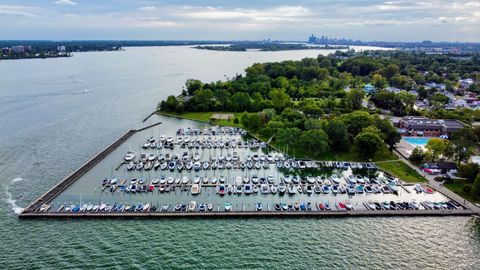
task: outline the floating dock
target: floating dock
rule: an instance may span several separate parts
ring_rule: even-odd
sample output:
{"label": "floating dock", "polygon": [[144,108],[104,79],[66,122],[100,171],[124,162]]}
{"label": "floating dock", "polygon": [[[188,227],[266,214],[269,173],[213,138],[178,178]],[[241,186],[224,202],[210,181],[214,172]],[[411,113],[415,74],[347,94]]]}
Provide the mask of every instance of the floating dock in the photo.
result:
{"label": "floating dock", "polygon": [[239,217],[329,217],[370,217],[415,216],[470,216],[476,213],[468,209],[456,209],[454,210],[364,210],[342,211],[252,211],[238,211],[226,212],[222,211],[206,212],[83,212],[79,213],[49,212],[25,212],[20,215],[21,218],[29,219],[40,218],[120,218],[206,218]]}

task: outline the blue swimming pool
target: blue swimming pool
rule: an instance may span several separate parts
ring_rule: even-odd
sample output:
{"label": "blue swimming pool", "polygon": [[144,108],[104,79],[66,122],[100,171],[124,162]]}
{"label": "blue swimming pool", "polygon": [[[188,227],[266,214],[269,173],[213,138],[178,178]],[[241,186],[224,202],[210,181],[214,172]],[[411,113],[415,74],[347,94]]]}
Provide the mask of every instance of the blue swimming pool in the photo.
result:
{"label": "blue swimming pool", "polygon": [[409,143],[410,144],[414,146],[425,146],[428,142],[430,139],[430,137],[404,137],[403,139]]}

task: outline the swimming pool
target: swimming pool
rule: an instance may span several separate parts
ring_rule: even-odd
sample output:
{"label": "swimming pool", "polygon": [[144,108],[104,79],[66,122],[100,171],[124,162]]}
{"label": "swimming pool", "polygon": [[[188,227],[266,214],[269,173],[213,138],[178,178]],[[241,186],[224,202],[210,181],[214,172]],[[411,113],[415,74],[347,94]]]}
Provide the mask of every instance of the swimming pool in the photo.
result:
{"label": "swimming pool", "polygon": [[425,146],[431,138],[429,137],[403,137],[404,140],[410,144],[415,147],[418,146]]}

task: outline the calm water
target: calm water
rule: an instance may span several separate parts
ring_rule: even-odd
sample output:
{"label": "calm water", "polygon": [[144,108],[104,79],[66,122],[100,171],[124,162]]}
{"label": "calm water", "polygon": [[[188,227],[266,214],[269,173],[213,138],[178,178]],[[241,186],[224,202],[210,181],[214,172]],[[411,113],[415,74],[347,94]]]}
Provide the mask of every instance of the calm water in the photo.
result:
{"label": "calm water", "polygon": [[[141,120],[152,111],[158,101],[168,95],[177,93],[187,78],[198,78],[209,81],[232,77],[254,62],[294,59],[318,55],[316,51],[270,52],[219,52],[198,50],[182,47],[162,47],[158,48],[128,48],[125,52],[78,53],[73,58],[63,59],[0,61],[0,211],[0,256],[1,268],[15,269],[50,268],[135,268],[156,269],[160,268],[268,268],[329,269],[333,268],[458,269],[475,269],[480,259],[480,228],[468,217],[422,218],[278,219],[110,220],[49,220],[19,221],[14,213],[28,204],[127,130],[141,126]],[[149,122],[161,120],[167,123],[168,119],[160,117]]]}

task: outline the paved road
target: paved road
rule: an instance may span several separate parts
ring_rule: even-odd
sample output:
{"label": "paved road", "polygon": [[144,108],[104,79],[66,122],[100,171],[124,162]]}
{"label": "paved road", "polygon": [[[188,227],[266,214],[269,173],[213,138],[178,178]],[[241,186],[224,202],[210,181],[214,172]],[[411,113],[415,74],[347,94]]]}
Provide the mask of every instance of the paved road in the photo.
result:
{"label": "paved road", "polygon": [[400,161],[401,160],[407,164],[409,166],[427,179],[429,185],[433,188],[461,204],[466,208],[470,209],[474,212],[478,214],[480,214],[480,208],[476,206],[467,200],[463,199],[463,198],[452,191],[448,189],[443,186],[443,182],[438,182],[434,180],[435,176],[427,174],[419,169],[418,167],[413,164],[408,160],[404,158],[401,154],[396,151],[393,152],[399,157]]}

